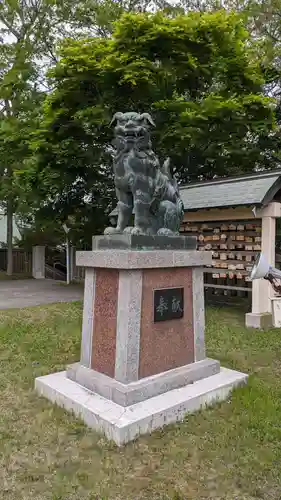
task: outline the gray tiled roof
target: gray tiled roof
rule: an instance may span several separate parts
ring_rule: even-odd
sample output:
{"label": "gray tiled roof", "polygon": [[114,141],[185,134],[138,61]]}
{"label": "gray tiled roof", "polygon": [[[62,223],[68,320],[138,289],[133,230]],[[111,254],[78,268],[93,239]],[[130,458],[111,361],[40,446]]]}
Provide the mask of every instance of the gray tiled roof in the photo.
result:
{"label": "gray tiled roof", "polygon": [[[215,208],[251,205],[262,206],[266,205],[270,202],[281,187],[281,168],[280,170],[261,172],[244,176],[214,180],[206,182],[200,182],[183,186],[180,187],[180,192],[184,205],[186,211]],[[115,208],[110,215],[117,215],[117,209]]]}
{"label": "gray tiled roof", "polygon": [[185,210],[193,210],[224,207],[228,207],[246,205],[255,205],[260,206],[268,204],[273,198],[276,193],[281,187],[281,170],[263,173],[256,173],[252,175],[226,179],[223,179],[187,185],[180,188],[181,196],[184,204]]}

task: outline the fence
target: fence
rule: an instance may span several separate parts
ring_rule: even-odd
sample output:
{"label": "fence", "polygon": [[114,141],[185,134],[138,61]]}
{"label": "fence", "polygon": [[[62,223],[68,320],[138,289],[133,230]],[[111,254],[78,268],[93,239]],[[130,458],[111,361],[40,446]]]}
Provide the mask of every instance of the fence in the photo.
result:
{"label": "fence", "polygon": [[[23,249],[13,249],[13,273],[18,274],[32,275],[32,252],[26,251]],[[7,249],[0,249],[0,271],[6,271],[7,267]]]}

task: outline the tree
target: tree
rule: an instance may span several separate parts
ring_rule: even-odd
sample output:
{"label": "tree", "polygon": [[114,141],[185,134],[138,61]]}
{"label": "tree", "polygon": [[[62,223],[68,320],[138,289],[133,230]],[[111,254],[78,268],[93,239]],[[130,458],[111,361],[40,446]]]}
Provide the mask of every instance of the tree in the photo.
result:
{"label": "tree", "polygon": [[[21,158],[24,153],[24,129],[26,133],[27,115],[30,115],[39,94],[32,84],[34,77],[34,70],[31,64],[31,49],[32,28],[36,17],[34,13],[28,17],[22,17],[18,2],[9,1],[1,4],[0,13],[1,28],[0,33],[2,41],[0,52],[0,100],[1,104],[0,125],[0,148],[2,161],[0,173],[1,177],[1,204],[5,207],[7,216],[7,243],[8,257],[7,274],[11,276],[13,260],[12,252],[13,238],[13,216],[16,204],[16,192],[14,184],[14,172],[21,162]],[[14,14],[18,11],[21,22],[21,26],[16,22]],[[8,33],[13,36],[13,41],[5,41]]]}
{"label": "tree", "polygon": [[[273,95],[279,99],[281,94],[280,78],[281,64],[281,0],[265,0],[261,1],[257,0],[215,0],[206,3],[205,0],[199,0],[200,7],[214,9],[224,7],[228,12],[233,11],[239,12],[243,17],[246,26],[251,35],[251,38],[254,43],[253,47],[261,63],[266,83],[265,93],[272,96]],[[183,4],[187,7],[189,1],[193,2],[193,0],[182,0]]]}
{"label": "tree", "polygon": [[0,49],[0,102],[1,106],[0,123],[0,148],[2,160],[0,173],[1,177],[1,185],[0,189],[1,203],[6,208],[7,220],[7,244],[8,256],[7,275],[12,274],[13,258],[12,254],[13,238],[13,216],[16,210],[20,191],[15,174],[16,170],[21,168],[28,151],[28,142],[31,124],[34,120],[34,112],[43,92],[37,87],[40,75],[40,66],[36,62],[36,58],[39,54],[42,43],[39,35],[45,35],[41,24],[43,18],[48,11],[50,2],[45,2],[43,6],[41,0],[5,0],[0,7],[0,36],[2,43]]}
{"label": "tree", "polygon": [[13,234],[13,216],[17,211],[21,197],[22,189],[17,172],[22,167],[24,158],[28,156],[30,135],[31,131],[36,127],[37,119],[37,110],[36,103],[39,107],[38,101],[40,101],[41,94],[37,92],[31,92],[28,89],[26,102],[22,99],[19,104],[15,98],[13,101],[7,100],[0,123],[0,153],[1,157],[0,176],[0,189],[1,205],[5,208],[7,217],[7,239],[8,263],[7,274],[12,274],[12,264],[13,260],[12,256]]}
{"label": "tree", "polygon": [[89,238],[97,228],[97,216],[100,221],[99,227],[104,223],[106,207],[110,210],[112,195],[110,144],[112,133],[108,125],[113,113],[119,110],[151,111],[158,126],[153,135],[154,147],[162,160],[169,155],[181,182],[250,171],[258,167],[272,167],[268,151],[271,146],[269,137],[274,130],[274,102],[262,95],[263,77],[257,61],[251,61],[251,52],[248,48],[248,35],[239,16],[220,11],[215,13],[193,13],[176,17],[159,14],[127,14],[116,25],[112,38],[94,38],[82,41],[66,40],[61,47],[60,59],[50,75],[54,89],[45,102],[43,124],[33,142],[35,159],[29,167],[34,189],[38,186],[38,207],[56,214],[61,218],[79,213],[92,229]]}
{"label": "tree", "polygon": [[0,147],[5,163],[1,165],[0,172],[1,179],[0,202],[6,209],[8,221],[7,239],[8,255],[8,274],[12,273],[13,214],[23,208],[24,202],[19,209],[22,191],[19,180],[22,180],[22,174],[18,179],[15,172],[22,171],[25,156],[29,157],[28,140],[27,134],[31,134],[32,124],[36,126],[34,119],[34,103],[41,99],[43,90],[49,92],[51,83],[46,76],[46,70],[57,61],[56,46],[59,41],[66,37],[71,37],[78,40],[85,36],[93,37],[97,36],[106,37],[111,35],[113,22],[125,11],[142,11],[153,8],[172,8],[169,2],[165,0],[122,0],[118,2],[112,0],[3,0],[0,5],[0,40],[2,44],[0,48],[0,103],[1,107],[0,124]]}
{"label": "tree", "polygon": [[264,0],[261,2],[257,0],[224,0],[224,7],[228,10],[235,9],[240,12],[243,17],[246,26],[251,35],[252,57],[259,61],[262,71],[264,79],[264,83],[263,90],[264,94],[275,98],[276,103],[275,112],[276,119],[278,126],[275,133],[263,138],[263,145],[267,151],[268,158],[278,164],[281,159],[281,140],[280,136],[281,114],[281,14],[281,0]]}
{"label": "tree", "polygon": [[256,39],[259,39],[259,56],[261,59],[267,84],[266,91],[269,95],[273,95],[277,98],[278,108],[278,120],[280,124],[281,111],[280,107],[281,93],[281,0],[266,0],[261,3],[257,2],[250,2],[245,9],[247,16],[247,20]]}

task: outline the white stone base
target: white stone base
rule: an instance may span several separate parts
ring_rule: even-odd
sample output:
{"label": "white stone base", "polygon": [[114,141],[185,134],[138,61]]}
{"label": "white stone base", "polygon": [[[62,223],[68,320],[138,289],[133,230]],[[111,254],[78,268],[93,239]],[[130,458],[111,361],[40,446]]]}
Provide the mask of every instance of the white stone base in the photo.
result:
{"label": "white stone base", "polygon": [[233,388],[247,382],[247,374],[223,368],[220,373],[186,386],[162,394],[125,408],[88,390],[67,378],[65,372],[60,372],[37,378],[35,382],[35,387],[38,393],[46,398],[72,412],[89,426],[100,432],[120,446],[136,438],[141,434],[149,433],[168,424],[182,420],[187,413],[191,413],[207,405],[226,399]]}
{"label": "white stone base", "polygon": [[276,328],[281,328],[281,298],[280,296],[276,296],[271,298],[272,306],[272,310],[273,326]]}
{"label": "white stone base", "polygon": [[147,377],[138,380],[127,384],[123,384],[116,380],[94,370],[87,368],[79,363],[71,364],[66,371],[66,377],[84,387],[93,393],[98,394],[106,399],[114,401],[115,403],[124,407],[131,406],[161,394],[187,385],[206,378],[220,372],[220,362],[207,358],[204,360],[186,365]]}
{"label": "white stone base", "polygon": [[272,314],[270,313],[247,313],[245,316],[245,321],[246,327],[260,329],[266,329],[264,330],[271,328],[273,323],[272,318]]}

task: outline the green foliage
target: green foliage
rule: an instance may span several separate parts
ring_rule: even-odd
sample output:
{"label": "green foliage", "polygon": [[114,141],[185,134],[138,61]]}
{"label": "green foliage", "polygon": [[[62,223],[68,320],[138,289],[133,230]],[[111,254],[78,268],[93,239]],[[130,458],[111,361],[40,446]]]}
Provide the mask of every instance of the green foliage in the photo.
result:
{"label": "green foliage", "polygon": [[[1,184],[0,195],[2,202],[13,193],[13,209],[22,213],[24,219],[33,224],[40,241],[44,228],[49,236],[52,228],[59,233],[62,223],[70,219],[77,245],[90,238],[92,234],[102,230],[114,200],[110,145],[112,134],[109,125],[112,114],[119,110],[151,111],[157,124],[153,137],[153,146],[162,160],[169,155],[181,182],[252,171],[255,167],[275,167],[280,141],[276,133],[274,101],[264,96],[264,83],[276,80],[276,65],[265,64],[261,55],[261,40],[256,44],[245,29],[245,18],[250,19],[249,7],[253,2],[238,1],[236,6],[226,2],[226,7],[242,11],[242,16],[217,10],[217,2],[197,5],[196,0],[173,2],[162,0],[86,0],[82,1],[68,0],[5,0],[0,7],[0,34],[4,42],[0,48],[0,100],[11,102],[11,114],[2,114],[0,128],[0,153],[9,163],[0,167]],[[41,110],[39,105],[44,87],[53,88]],[[188,15],[176,15],[182,8],[194,10]],[[214,10],[210,13],[193,12],[198,8]],[[148,10],[163,9],[162,13],[144,14]],[[56,64],[46,78],[46,68]],[[60,40],[60,51],[55,49]]]}
{"label": "green foliage", "polygon": [[[42,97],[42,92],[49,89],[51,84],[46,75],[46,70],[57,61],[56,45],[61,39],[69,37],[78,40],[82,37],[94,36],[108,37],[112,30],[113,22],[120,17],[123,12],[143,10],[153,7],[162,8],[171,8],[169,2],[162,0],[149,1],[145,0],[123,0],[117,2],[113,0],[31,0],[3,0],[0,5],[0,99],[0,153],[5,160],[0,167],[0,202],[5,208],[11,220],[15,211],[22,214],[23,219],[30,223],[30,218],[34,221],[34,213],[30,211],[33,200],[32,172],[28,183],[25,182],[25,174],[32,152],[29,147],[30,137],[37,128],[40,111],[37,105]],[[54,231],[60,233],[61,223],[61,211],[63,219],[67,215],[62,208],[58,213],[45,207],[41,214],[47,220],[44,229],[47,237],[50,233],[50,222],[52,222]],[[79,205],[85,191],[76,183],[75,201],[73,202],[73,190],[69,190],[62,205],[73,203],[81,223],[84,216],[80,216]],[[52,182],[56,179],[45,171],[41,179],[45,184],[43,191],[44,196],[50,186],[50,198],[52,194]],[[42,231],[34,227],[34,232],[40,242],[42,239]],[[104,176],[101,177],[100,193],[104,188]],[[36,226],[40,226],[40,216],[36,215]],[[10,231],[8,238],[11,246],[12,236]],[[90,210],[90,202],[86,206]],[[78,156],[80,152],[79,146],[77,152]],[[97,188],[95,194],[99,196]]]}
{"label": "green foliage", "polygon": [[225,0],[222,5],[228,10],[235,10],[240,12],[249,31],[254,42],[253,47],[253,56],[258,58],[261,64],[265,78],[266,84],[265,93],[272,96],[273,95],[280,97],[280,68],[281,28],[280,20],[281,14],[281,0],[263,0],[262,2],[255,0]]}
{"label": "green foliage", "polygon": [[104,221],[105,208],[111,209],[112,189],[110,143],[112,132],[109,127],[109,121],[114,112],[122,110],[151,111],[157,123],[153,138],[154,148],[162,158],[169,155],[181,182],[250,171],[259,166],[271,167],[269,134],[274,131],[274,102],[262,95],[263,76],[257,60],[252,58],[248,35],[239,16],[219,11],[214,13],[193,13],[176,17],[159,14],[126,14],[118,21],[112,38],[92,38],[85,40],[65,40],[61,46],[59,61],[50,74],[54,90],[44,103],[44,118],[41,129],[34,138],[33,146],[37,161],[28,167],[34,183],[40,186],[41,197],[49,197],[53,212],[62,216],[82,217],[85,212],[92,233],[99,228],[95,225],[98,216],[100,227]]}

